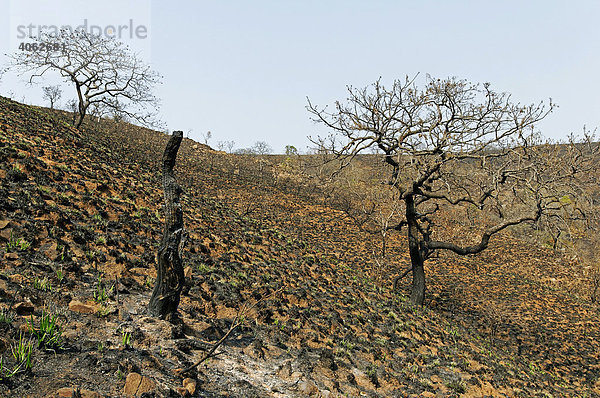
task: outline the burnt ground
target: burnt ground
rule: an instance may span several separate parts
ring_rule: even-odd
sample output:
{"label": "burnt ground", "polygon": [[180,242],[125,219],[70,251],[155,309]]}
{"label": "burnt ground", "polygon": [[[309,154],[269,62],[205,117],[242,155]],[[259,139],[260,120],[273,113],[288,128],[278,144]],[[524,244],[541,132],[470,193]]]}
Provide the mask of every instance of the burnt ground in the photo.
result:
{"label": "burnt ground", "polygon": [[[161,133],[114,121],[89,122],[80,132],[69,126],[67,116],[0,98],[0,351],[6,370],[14,364],[12,349],[19,340],[33,339],[30,323],[37,327],[43,314],[55,315],[63,337],[58,347],[33,346],[31,369],[0,381],[0,395],[25,397],[70,396],[64,388],[80,388],[83,396],[125,396],[133,384],[139,396],[182,396],[183,378],[175,371],[193,363],[228,330],[238,313],[245,308],[244,320],[213,358],[185,377],[195,380],[195,397],[294,397],[299,396],[442,397],[600,397],[598,308],[586,296],[573,293],[573,279],[583,279],[577,266],[560,254],[505,233],[480,255],[464,257],[444,254],[428,263],[429,298],[423,309],[410,306],[402,292],[392,292],[392,279],[404,269],[407,259],[403,237],[391,236],[386,261],[376,260],[377,237],[359,231],[342,213],[325,205],[308,176],[293,172],[298,159],[228,155],[185,138],[175,171],[184,189],[183,204],[188,235],[184,249],[187,282],[180,308],[181,322],[171,323],[150,317],[145,311],[155,278],[155,255],[162,232],[162,196],[158,163],[168,137]],[[466,226],[450,221],[447,228],[457,230]],[[132,380],[135,373],[145,377],[143,382]],[[122,342],[130,334],[130,345]]]}

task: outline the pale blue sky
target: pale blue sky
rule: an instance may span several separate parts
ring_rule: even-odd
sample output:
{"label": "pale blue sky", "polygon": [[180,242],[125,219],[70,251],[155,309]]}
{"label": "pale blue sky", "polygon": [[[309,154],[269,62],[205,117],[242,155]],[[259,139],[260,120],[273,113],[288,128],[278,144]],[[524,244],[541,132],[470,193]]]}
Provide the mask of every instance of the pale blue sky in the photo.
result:
{"label": "pale blue sky", "polygon": [[[476,82],[490,82],[495,90],[510,92],[516,101],[528,103],[552,98],[560,107],[540,125],[542,133],[555,139],[564,138],[571,132],[581,132],[583,125],[593,128],[600,125],[600,1],[340,1],[221,1],[140,2],[137,7],[113,6],[101,11],[85,10],[91,20],[104,13],[114,19],[149,19],[149,37],[140,50],[164,78],[164,84],[156,90],[163,103],[161,113],[170,130],[192,130],[191,137],[200,140],[203,132],[212,131],[212,146],[221,140],[235,140],[237,148],[251,146],[256,140],[268,141],[278,153],[289,143],[304,151],[308,143],[306,136],[324,132],[310,121],[306,108],[306,95],[315,103],[324,105],[346,97],[345,85],[364,86],[382,77],[384,82],[418,73],[441,77],[454,76]],[[0,86],[1,96],[12,92],[17,100],[25,95],[28,102],[41,103],[41,87],[27,88],[11,76],[5,76]],[[6,53],[12,36],[8,13],[0,12],[0,53]],[[64,16],[77,0],[55,2],[57,12]],[[0,0],[0,10],[9,10],[9,0]],[[29,11],[42,1],[26,1]],[[65,89],[64,97],[72,95]],[[131,5],[137,2],[119,2]]]}

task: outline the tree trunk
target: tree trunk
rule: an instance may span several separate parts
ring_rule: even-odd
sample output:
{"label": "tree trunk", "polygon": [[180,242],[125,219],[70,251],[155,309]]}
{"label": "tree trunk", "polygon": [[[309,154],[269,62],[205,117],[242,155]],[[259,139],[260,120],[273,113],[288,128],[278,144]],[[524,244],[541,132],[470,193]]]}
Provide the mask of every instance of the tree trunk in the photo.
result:
{"label": "tree trunk", "polygon": [[408,236],[409,252],[411,260],[413,278],[410,299],[413,304],[418,305],[423,305],[425,296],[425,288],[426,286],[424,268],[424,260],[420,249],[418,236],[419,236],[417,215],[414,203],[414,199],[412,196],[408,196],[405,200],[406,206],[406,217],[408,225]]}
{"label": "tree trunk", "polygon": [[173,171],[177,153],[183,137],[183,131],[174,131],[165,149],[162,168],[165,205],[165,231],[158,252],[158,260],[157,277],[153,293],[149,303],[149,310],[152,315],[168,320],[173,319],[176,315],[182,289],[184,285],[184,273],[179,250],[184,228],[183,221],[183,216],[180,199],[181,188],[175,179]]}

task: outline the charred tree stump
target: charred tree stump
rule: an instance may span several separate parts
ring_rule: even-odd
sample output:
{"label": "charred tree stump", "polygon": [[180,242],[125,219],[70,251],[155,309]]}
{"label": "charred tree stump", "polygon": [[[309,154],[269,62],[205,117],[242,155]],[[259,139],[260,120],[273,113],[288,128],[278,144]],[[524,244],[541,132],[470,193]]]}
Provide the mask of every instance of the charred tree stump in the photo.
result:
{"label": "charred tree stump", "polygon": [[149,312],[154,316],[170,320],[175,318],[185,280],[182,262],[179,250],[184,229],[182,208],[180,201],[181,188],[175,178],[173,171],[177,155],[183,136],[183,131],[174,131],[165,149],[162,160],[163,183],[165,206],[165,231],[158,252],[158,258],[157,277],[153,292],[149,302]]}

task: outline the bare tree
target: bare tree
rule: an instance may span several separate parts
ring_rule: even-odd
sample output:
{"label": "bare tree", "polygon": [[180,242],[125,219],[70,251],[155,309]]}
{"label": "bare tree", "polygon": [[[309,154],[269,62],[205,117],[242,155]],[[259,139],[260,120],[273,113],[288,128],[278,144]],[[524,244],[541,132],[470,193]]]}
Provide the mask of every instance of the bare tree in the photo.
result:
{"label": "bare tree", "polygon": [[[397,191],[396,199],[402,204],[402,220],[385,228],[391,230],[406,230],[413,278],[410,298],[413,303],[423,305],[426,287],[424,263],[438,250],[448,250],[459,255],[476,254],[487,248],[491,237],[512,226],[535,222],[545,215],[558,212],[563,207],[560,198],[578,194],[577,177],[593,166],[583,148],[574,144],[561,147],[560,158],[556,157],[556,146],[540,144],[534,126],[554,109],[554,103],[523,106],[512,102],[509,94],[493,92],[488,84],[477,85],[453,78],[441,80],[427,76],[424,89],[417,86],[415,79],[396,80],[388,90],[380,81],[363,89],[348,87],[349,97],[345,103],[336,102],[332,111],[314,105],[308,100],[308,109],[316,122],[323,124],[333,132],[330,138],[312,140],[334,155],[343,170],[362,151],[376,146],[382,154],[388,177],[384,182]],[[442,213],[458,216],[466,209],[477,211],[479,223],[458,236],[446,236],[439,227]]]}
{"label": "bare tree", "polygon": [[257,141],[255,143],[251,149],[252,149],[254,153],[260,155],[264,155],[272,153],[272,148],[267,142],[263,141]]}
{"label": "bare tree", "polygon": [[217,145],[217,149],[221,151],[225,151],[229,153],[232,153],[233,148],[235,145],[235,141],[231,140],[226,140],[228,141],[218,141]]}
{"label": "bare tree", "polygon": [[212,137],[212,135],[211,131],[206,131],[208,132],[204,133],[201,134],[203,138],[205,146],[206,144],[207,146],[209,142]]}
{"label": "bare tree", "polygon": [[[113,38],[107,38],[80,30],[72,31],[64,29],[57,34],[44,33],[32,39],[38,47],[42,46],[48,51],[21,51],[11,56],[9,67],[14,68],[22,75],[28,75],[30,83],[50,72],[56,72],[75,87],[78,114],[74,124],[79,129],[89,109],[93,104],[102,105],[145,125],[156,125],[156,111],[158,107],[158,99],[152,95],[152,89],[160,80],[160,76],[146,65],[122,43]],[[55,45],[60,49],[55,51]]]}
{"label": "bare tree", "polygon": [[43,99],[49,100],[50,104],[50,109],[54,109],[55,102],[56,104],[60,98],[62,94],[62,90],[58,85],[54,85],[52,86],[45,86],[41,89],[43,89]]}

